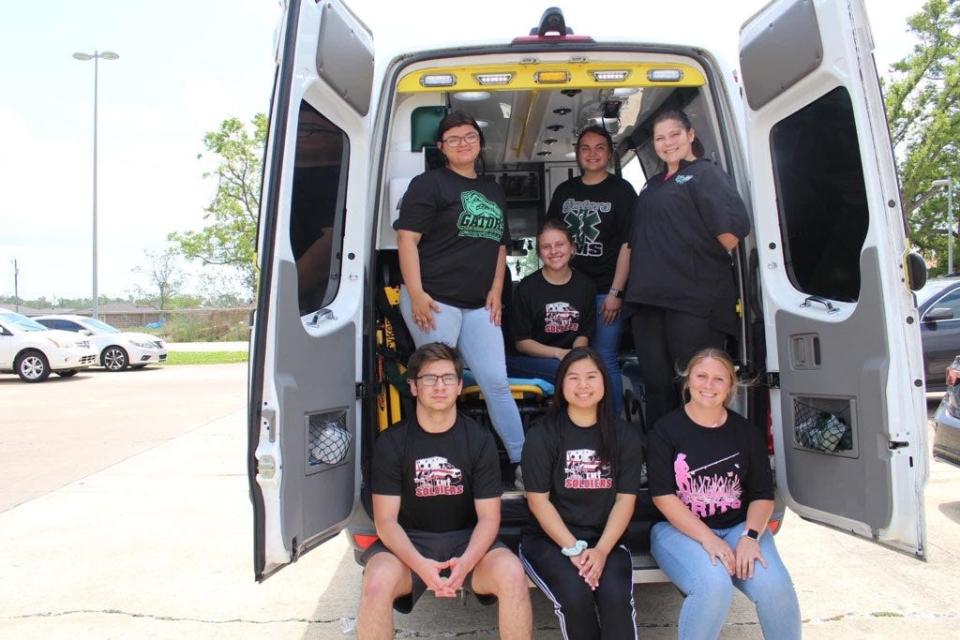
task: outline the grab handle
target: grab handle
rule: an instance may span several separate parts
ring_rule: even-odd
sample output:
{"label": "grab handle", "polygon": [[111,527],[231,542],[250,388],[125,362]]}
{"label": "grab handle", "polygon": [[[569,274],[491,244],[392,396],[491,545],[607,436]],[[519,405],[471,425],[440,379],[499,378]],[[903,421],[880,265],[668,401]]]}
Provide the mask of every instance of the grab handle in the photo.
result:
{"label": "grab handle", "polygon": [[839,308],[834,306],[830,301],[820,296],[814,295],[809,295],[801,306],[810,308],[812,303],[818,303],[824,305],[828,313],[830,314],[839,312]]}

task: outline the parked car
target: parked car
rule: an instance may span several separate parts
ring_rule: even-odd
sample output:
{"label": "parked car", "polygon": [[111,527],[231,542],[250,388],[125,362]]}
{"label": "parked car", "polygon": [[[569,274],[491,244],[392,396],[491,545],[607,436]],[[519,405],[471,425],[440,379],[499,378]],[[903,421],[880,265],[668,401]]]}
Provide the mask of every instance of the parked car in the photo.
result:
{"label": "parked car", "polygon": [[941,391],[947,389],[945,372],[960,350],[960,277],[943,277],[929,280],[921,289],[916,292],[920,318],[926,386],[928,391]]}
{"label": "parked car", "polygon": [[99,364],[110,371],[121,371],[127,368],[140,369],[151,363],[163,363],[167,358],[166,345],[162,339],[148,334],[121,331],[114,327],[97,319],[76,315],[46,315],[33,318],[39,323],[49,328],[83,334],[89,336],[99,355]]}
{"label": "parked car", "polygon": [[0,372],[14,372],[25,382],[42,382],[53,372],[62,377],[74,376],[79,370],[96,364],[97,353],[87,338],[74,333],[52,330],[18,313],[0,311]]}
{"label": "parked car", "polygon": [[933,456],[960,466],[960,356],[956,356],[946,371],[946,392],[936,413],[935,422],[935,432],[933,446]]}

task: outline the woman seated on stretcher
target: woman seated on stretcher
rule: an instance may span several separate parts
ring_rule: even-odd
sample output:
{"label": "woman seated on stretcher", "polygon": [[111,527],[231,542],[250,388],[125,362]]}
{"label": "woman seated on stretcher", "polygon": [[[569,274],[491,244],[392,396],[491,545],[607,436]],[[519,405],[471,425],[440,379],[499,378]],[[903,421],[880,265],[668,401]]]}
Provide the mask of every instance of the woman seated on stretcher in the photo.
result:
{"label": "woman seated on stretcher", "polygon": [[538,253],[544,267],[520,281],[514,295],[511,311],[511,333],[516,352],[507,355],[507,370],[510,377],[540,378],[553,383],[561,359],[573,348],[588,345],[595,331],[596,319],[596,288],[591,278],[572,269],[569,263],[575,251],[572,235],[562,220],[549,220],[541,227],[537,237]]}

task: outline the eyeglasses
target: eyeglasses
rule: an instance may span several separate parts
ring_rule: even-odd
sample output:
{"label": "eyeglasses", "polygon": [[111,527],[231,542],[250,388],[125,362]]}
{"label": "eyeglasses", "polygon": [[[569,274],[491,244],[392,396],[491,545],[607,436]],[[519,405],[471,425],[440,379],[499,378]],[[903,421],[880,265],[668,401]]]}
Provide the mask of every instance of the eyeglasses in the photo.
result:
{"label": "eyeglasses", "polygon": [[473,133],[469,133],[464,136],[451,136],[441,140],[441,143],[452,146],[460,146],[464,144],[472,145],[479,141],[479,134],[474,132]]}
{"label": "eyeglasses", "polygon": [[416,377],[420,381],[426,386],[436,386],[441,380],[445,386],[453,386],[459,381],[459,377],[453,373],[450,373],[441,375],[431,374],[426,374]]}

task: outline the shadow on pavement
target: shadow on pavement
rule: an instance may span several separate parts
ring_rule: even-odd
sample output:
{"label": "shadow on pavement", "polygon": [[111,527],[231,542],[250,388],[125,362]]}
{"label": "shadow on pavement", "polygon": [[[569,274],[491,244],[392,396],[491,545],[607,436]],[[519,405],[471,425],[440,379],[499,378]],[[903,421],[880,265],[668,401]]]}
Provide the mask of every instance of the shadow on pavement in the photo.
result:
{"label": "shadow on pavement", "polygon": [[955,523],[960,524],[960,501],[944,503],[939,505],[939,511]]}

